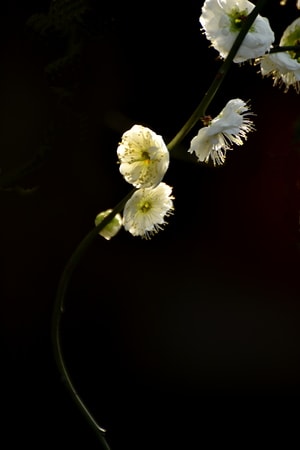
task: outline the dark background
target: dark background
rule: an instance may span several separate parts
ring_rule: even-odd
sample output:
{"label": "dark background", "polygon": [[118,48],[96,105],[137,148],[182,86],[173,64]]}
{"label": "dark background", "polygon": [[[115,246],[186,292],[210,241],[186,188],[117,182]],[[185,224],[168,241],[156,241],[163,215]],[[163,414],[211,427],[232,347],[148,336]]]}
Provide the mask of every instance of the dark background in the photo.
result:
{"label": "dark background", "polygon": [[[174,188],[176,211],[165,230],[147,242],[122,231],[112,240],[96,239],[76,270],[69,289],[62,336],[66,362],[79,393],[101,425],[107,429],[107,439],[112,449],[215,448],[218,442],[240,448],[264,430],[266,442],[280,430],[282,421],[294,407],[300,395],[299,322],[299,250],[300,122],[299,95],[292,89],[287,93],[261,77],[255,65],[234,66],[208,111],[212,115],[218,114],[229,99],[238,97],[251,102],[257,132],[251,133],[245,145],[229,153],[225,165],[216,169],[186,157],[190,134],[174,154],[164,180]],[[205,93],[221,62],[200,31],[198,19],[203,1],[110,2],[106,5],[96,1],[10,1],[2,3],[1,25],[0,146],[1,262],[2,414],[1,448],[10,449],[21,444],[32,449],[69,447],[99,448],[99,444],[62,384],[53,358],[50,335],[52,310],[60,276],[73,251],[93,226],[96,213],[114,206],[131,189],[119,174],[115,151],[122,133],[136,123],[151,127],[168,142],[188,118]],[[298,13],[292,0],[284,9],[275,1],[266,12],[277,38]]]}

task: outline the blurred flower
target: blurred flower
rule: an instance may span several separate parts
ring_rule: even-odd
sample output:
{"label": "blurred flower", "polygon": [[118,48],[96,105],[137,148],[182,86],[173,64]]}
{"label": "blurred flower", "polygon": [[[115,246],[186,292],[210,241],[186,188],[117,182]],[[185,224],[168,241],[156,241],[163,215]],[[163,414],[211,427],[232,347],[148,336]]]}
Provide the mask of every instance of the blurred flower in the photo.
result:
{"label": "blurred flower", "polygon": [[[117,234],[122,226],[122,219],[120,214],[116,214],[112,219],[99,233],[99,235],[100,235],[106,239],[109,240]],[[96,226],[100,224],[103,220],[106,217],[112,212],[112,208],[102,212],[97,215],[95,219],[95,224]]]}
{"label": "blurred flower", "polygon": [[[287,1],[288,0],[281,0],[280,3],[280,5],[285,6]],[[300,9],[300,0],[297,0],[296,5],[297,8]]]}
{"label": "blurred flower", "polygon": [[118,147],[117,152],[120,164],[120,171],[127,182],[138,188],[145,187],[152,187],[157,185],[162,179],[169,166],[169,152],[161,136],[157,134],[148,128],[140,125],[135,125],[123,134],[121,142]]}
{"label": "blurred flower", "polygon": [[[254,7],[252,3],[246,0],[206,0],[203,6],[200,21],[207,39],[211,41],[212,46],[219,52],[222,58],[226,58],[236,38],[242,27],[245,20]],[[264,55],[270,48],[275,38],[274,34],[269,24],[268,19],[258,15],[249,30],[234,58],[234,62],[238,63]]]}
{"label": "blurred flower", "polygon": [[[285,92],[287,92],[290,86],[293,86],[298,94],[300,91],[300,51],[291,50],[289,51],[272,53],[259,58],[257,62],[260,63],[262,76],[272,76],[275,85],[285,86]],[[283,47],[288,46],[300,46],[300,18],[298,18],[289,25],[284,32],[281,38],[279,45]]]}
{"label": "blurred flower", "polygon": [[247,140],[247,133],[255,129],[253,123],[247,116],[252,114],[244,101],[240,99],[231,99],[218,116],[211,120],[210,124],[200,129],[197,136],[192,139],[189,153],[195,153],[199,161],[208,162],[209,158],[211,158],[214,165],[218,164],[220,165],[225,162],[226,152],[231,149],[232,144],[241,145],[243,144],[243,139]]}
{"label": "blurred flower", "polygon": [[172,188],[163,182],[154,188],[144,188],[138,189],[126,203],[123,214],[123,218],[124,228],[134,236],[141,236],[149,239],[154,234],[161,230],[166,223],[165,216],[169,216],[174,211],[173,203]]}

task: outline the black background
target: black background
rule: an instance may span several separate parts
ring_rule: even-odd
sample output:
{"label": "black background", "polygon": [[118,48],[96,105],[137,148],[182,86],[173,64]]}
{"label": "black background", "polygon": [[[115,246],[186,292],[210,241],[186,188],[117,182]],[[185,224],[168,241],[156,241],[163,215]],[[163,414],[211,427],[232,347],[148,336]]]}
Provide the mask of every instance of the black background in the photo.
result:
{"label": "black background", "polygon": [[[190,135],[175,153],[164,180],[174,188],[176,210],[165,230],[147,242],[122,231],[112,240],[96,239],[77,269],[70,286],[63,326],[63,340],[66,362],[80,395],[103,427],[107,428],[107,440],[113,449],[214,448],[219,443],[240,447],[264,430],[266,442],[279,431],[277,427],[300,397],[299,327],[299,146],[299,95],[292,89],[286,94],[269,79],[262,79],[256,66],[248,64],[233,67],[208,112],[217,115],[229,99],[238,97],[251,102],[257,132],[251,133],[245,145],[229,153],[225,165],[216,169],[186,157]],[[52,310],[60,276],[72,252],[91,229],[97,213],[114,205],[131,189],[120,176],[115,153],[121,134],[137,122],[150,127],[169,141],[188,118],[207,89],[221,62],[198,28],[202,1],[108,2],[90,1],[90,9],[84,13],[78,7],[87,5],[86,1],[56,1],[55,24],[49,22],[49,1],[4,1],[1,14],[0,179],[34,158],[40,167],[1,189],[1,258],[2,410],[2,448],[11,449],[20,444],[32,449],[69,447],[99,448],[98,441],[63,387],[53,358],[50,335]],[[274,1],[265,12],[277,37],[298,14],[293,0],[284,8]],[[76,5],[81,24],[73,17]],[[269,429],[266,424],[271,416],[274,421]]]}

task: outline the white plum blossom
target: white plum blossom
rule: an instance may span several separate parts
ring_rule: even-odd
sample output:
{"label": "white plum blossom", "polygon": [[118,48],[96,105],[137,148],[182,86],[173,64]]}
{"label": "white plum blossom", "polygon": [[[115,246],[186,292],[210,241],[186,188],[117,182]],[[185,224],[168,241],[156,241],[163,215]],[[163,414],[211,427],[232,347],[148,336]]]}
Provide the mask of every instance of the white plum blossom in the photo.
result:
{"label": "white plum blossom", "polygon": [[207,163],[211,157],[214,165],[219,165],[224,164],[227,150],[232,150],[232,144],[243,145],[243,139],[247,140],[247,133],[254,130],[254,126],[252,121],[248,117],[251,113],[246,103],[242,100],[237,98],[229,101],[217,117],[211,120],[208,126],[201,128],[196,136],[192,140],[188,153],[195,153],[199,161]]}
{"label": "white plum blossom", "polygon": [[[203,5],[200,18],[200,22],[207,38],[218,52],[222,58],[226,58],[245,20],[254,7],[252,3],[246,0],[206,0]],[[270,49],[275,37],[267,18],[258,15],[249,30],[233,60],[235,63],[239,63],[262,56]]]}
{"label": "white plum blossom", "polygon": [[165,218],[172,214],[174,209],[173,204],[172,187],[162,182],[153,188],[142,188],[135,191],[124,207],[123,216],[123,223],[125,230],[129,231],[134,236],[139,236],[148,239],[153,235],[163,228],[166,223]]}
{"label": "white plum blossom", "polygon": [[[289,51],[271,53],[258,59],[260,63],[261,72],[262,76],[272,76],[275,85],[285,86],[284,87],[286,93],[291,86],[295,88],[296,92],[300,93],[300,51],[291,50]],[[282,36],[279,44],[281,47],[290,46],[300,46],[300,18],[298,18],[289,25],[285,30]]]}
{"label": "white plum blossom", "polygon": [[120,171],[126,181],[137,188],[146,187],[153,187],[159,184],[168,168],[169,164],[169,152],[161,136],[157,134],[150,129],[141,125],[134,125],[131,129],[127,131],[122,135],[122,139],[117,149],[117,152],[120,164]]}
{"label": "white plum blossom", "polygon": [[[99,234],[107,240],[109,240],[117,234],[122,226],[123,223],[121,215],[118,212],[112,219],[102,230],[100,230]],[[102,212],[97,215],[95,219],[95,224],[96,226],[100,224],[103,220],[106,217],[112,212],[112,208]]]}

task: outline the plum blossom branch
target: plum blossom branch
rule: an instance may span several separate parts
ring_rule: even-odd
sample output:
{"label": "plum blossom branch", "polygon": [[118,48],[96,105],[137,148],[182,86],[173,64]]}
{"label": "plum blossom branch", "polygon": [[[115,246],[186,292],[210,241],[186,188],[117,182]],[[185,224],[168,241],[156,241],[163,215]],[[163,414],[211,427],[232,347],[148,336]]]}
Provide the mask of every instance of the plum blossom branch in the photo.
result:
{"label": "plum blossom branch", "polygon": [[[150,187],[140,186],[144,178],[143,165],[148,164],[157,159],[161,165],[158,173],[153,172],[148,182],[159,182],[168,163],[164,158],[163,149],[158,159],[151,154],[143,154],[136,160],[136,150],[133,148],[134,163],[137,163],[137,170],[136,179],[130,181],[135,187],[106,215],[101,220],[82,240],[69,259],[61,276],[55,300],[52,319],[52,340],[55,359],[62,379],[74,401],[87,421],[95,431],[103,450],[109,450],[109,446],[105,438],[105,430],[99,425],[82,400],[74,386],[64,360],[61,338],[61,327],[67,292],[73,273],[91,244],[98,235],[112,220],[118,214],[123,210],[129,199],[133,199],[129,205],[129,215],[125,224],[129,230],[133,229],[134,233],[139,235],[140,231],[133,217],[131,207],[136,207],[136,212],[148,214],[147,218],[154,216],[157,224],[148,230],[144,227],[148,233],[163,225],[162,214],[171,214],[173,209],[171,192],[171,188],[162,183]],[[219,70],[211,85],[200,103],[186,123],[166,147],[171,151],[189,132],[201,117],[205,116],[206,109],[210,104],[221,85],[231,65],[238,50],[255,19],[268,0],[260,0],[245,20],[229,53]],[[150,215],[148,213],[150,202],[158,202]],[[122,148],[120,152],[122,158],[128,156],[127,148]],[[162,212],[160,201],[162,195],[164,202]],[[152,139],[152,133],[146,137]],[[127,164],[128,160],[120,161]],[[126,174],[127,166],[123,168]],[[131,205],[136,201],[137,205]],[[133,196],[137,191],[137,195]]]}
{"label": "plum blossom branch", "polygon": [[171,141],[170,141],[167,146],[170,151],[180,142],[184,139],[184,138],[196,124],[200,118],[206,115],[206,111],[220,87],[232,64],[233,60],[245,37],[260,12],[264,7],[268,0],[260,0],[245,20],[243,25],[226,58],[219,69],[214,79],[206,93],[205,93],[203,98],[188,120]]}

